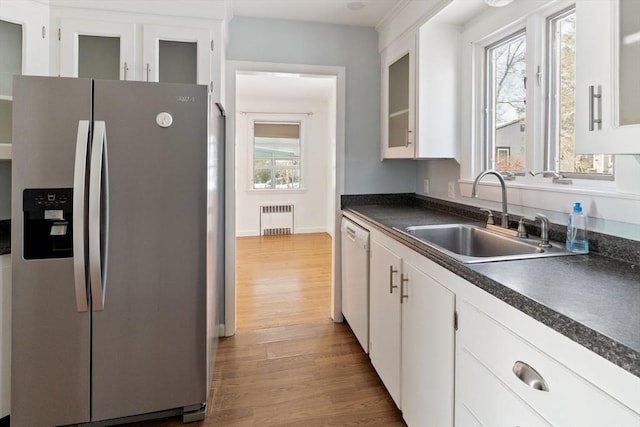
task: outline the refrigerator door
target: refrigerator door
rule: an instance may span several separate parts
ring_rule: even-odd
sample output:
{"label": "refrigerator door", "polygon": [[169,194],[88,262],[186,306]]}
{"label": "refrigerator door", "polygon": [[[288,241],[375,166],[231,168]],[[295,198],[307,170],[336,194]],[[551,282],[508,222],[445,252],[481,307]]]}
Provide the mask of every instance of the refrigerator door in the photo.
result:
{"label": "refrigerator door", "polygon": [[207,171],[207,91],[205,86],[136,82],[94,81],[94,120],[104,122],[108,141],[108,191],[104,224],[109,231],[103,236],[90,236],[89,240],[99,238],[105,243],[103,259],[108,259],[107,270],[101,273],[105,277],[103,310],[93,312],[92,392],[92,420],[96,421],[206,403],[206,257]]}
{"label": "refrigerator door", "polygon": [[[68,192],[74,185],[76,141],[87,142],[88,135],[78,137],[79,121],[90,121],[91,103],[91,81],[84,79],[64,79],[45,77],[16,77],[14,81],[13,123],[12,198],[12,270],[13,274],[12,341],[12,385],[11,424],[17,426],[63,425],[89,421],[90,314],[86,311],[86,299],[77,296],[74,278],[74,259],[69,255],[53,258],[25,259],[24,226],[38,223],[43,226],[37,231],[43,235],[33,241],[39,244],[49,242],[56,233],[72,233],[78,218],[71,218],[61,210],[48,214],[59,217],[58,224],[68,223],[64,226],[47,223],[46,217],[25,219],[28,214],[23,212],[24,189],[64,189]],[[73,254],[84,255],[84,245],[78,248],[74,243]],[[37,191],[46,198],[48,191]]]}

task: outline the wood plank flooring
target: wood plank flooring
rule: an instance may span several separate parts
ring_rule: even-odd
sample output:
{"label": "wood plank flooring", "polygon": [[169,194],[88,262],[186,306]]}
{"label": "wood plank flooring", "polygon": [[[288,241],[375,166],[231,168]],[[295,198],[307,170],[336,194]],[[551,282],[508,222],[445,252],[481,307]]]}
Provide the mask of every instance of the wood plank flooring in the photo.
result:
{"label": "wood plank flooring", "polygon": [[[220,340],[211,397],[205,421],[193,425],[212,426],[386,426],[405,426],[402,418],[347,324],[336,324],[330,320],[331,238],[326,233],[301,235],[237,238],[237,335]],[[179,426],[180,418],[139,423],[138,426]]]}

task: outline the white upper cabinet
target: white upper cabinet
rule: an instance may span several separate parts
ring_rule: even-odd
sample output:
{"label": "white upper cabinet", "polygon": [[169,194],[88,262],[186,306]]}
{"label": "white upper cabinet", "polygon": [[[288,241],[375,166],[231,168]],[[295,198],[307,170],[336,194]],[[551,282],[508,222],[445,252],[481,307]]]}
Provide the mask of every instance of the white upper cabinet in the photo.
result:
{"label": "white upper cabinet", "polygon": [[382,146],[382,158],[413,158],[415,154],[415,54],[415,34],[410,34],[393,42],[382,54],[382,116],[381,120]]}
{"label": "white upper cabinet", "polygon": [[49,15],[47,6],[30,0],[3,0],[0,4],[0,161],[11,160],[12,106],[12,92],[13,76],[22,74],[39,75],[49,75],[49,29],[48,25]]}
{"label": "white upper cabinet", "polygon": [[640,154],[640,80],[638,76],[640,64],[640,3],[636,0],[585,0],[576,2],[576,106],[575,110],[576,134],[576,152],[588,154],[596,153],[611,154]]}
{"label": "white upper cabinet", "polygon": [[212,41],[211,30],[203,28],[191,28],[151,25],[143,25],[143,71],[142,81],[155,81],[177,83],[195,83],[209,85],[211,81],[211,61]]}
{"label": "white upper cabinet", "polygon": [[457,145],[459,138],[459,86],[460,48],[461,44],[460,27],[454,24],[438,22],[436,18],[422,25],[419,30],[417,57],[418,105],[417,112],[418,120],[415,158],[458,158]]}
{"label": "white upper cabinet", "polygon": [[71,18],[60,18],[60,75],[64,77],[82,77],[115,80],[135,80],[136,28],[134,24],[108,22]]}
{"label": "white upper cabinet", "polygon": [[[7,77],[3,72],[7,71],[5,68],[9,59],[13,60],[17,59],[14,53],[20,52],[20,70],[22,74],[37,75],[49,75],[49,42],[50,38],[49,19],[49,11],[47,6],[39,2],[28,0],[1,0],[0,5],[0,21],[21,26],[20,47],[14,38],[6,39],[4,31],[0,40],[0,76],[0,95],[7,95],[7,83],[11,86],[12,75]],[[10,57],[5,57],[6,48],[10,50]]]}

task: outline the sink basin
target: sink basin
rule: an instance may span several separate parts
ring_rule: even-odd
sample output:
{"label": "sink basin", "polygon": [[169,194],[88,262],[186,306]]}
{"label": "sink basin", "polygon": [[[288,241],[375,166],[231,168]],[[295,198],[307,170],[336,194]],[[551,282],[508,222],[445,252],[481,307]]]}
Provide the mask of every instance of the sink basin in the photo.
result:
{"label": "sink basin", "polygon": [[574,253],[566,251],[562,245],[552,243],[552,248],[542,248],[538,246],[538,240],[518,238],[500,234],[475,225],[460,224],[412,226],[402,231],[406,234],[442,251],[464,263],[474,263],[535,258],[554,256],[573,255]]}

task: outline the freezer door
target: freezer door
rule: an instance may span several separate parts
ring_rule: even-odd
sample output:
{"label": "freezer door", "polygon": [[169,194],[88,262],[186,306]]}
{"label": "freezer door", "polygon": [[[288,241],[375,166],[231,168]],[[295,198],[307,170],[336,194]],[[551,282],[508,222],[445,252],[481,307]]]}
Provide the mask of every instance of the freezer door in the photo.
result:
{"label": "freezer door", "polygon": [[[12,201],[12,383],[11,424],[17,426],[37,426],[64,425],[89,421],[89,376],[90,322],[86,296],[81,295],[87,282],[81,278],[77,289],[74,280],[74,258],[65,253],[64,257],[44,259],[25,259],[23,242],[25,219],[23,212],[24,189],[71,189],[74,185],[76,142],[87,142],[88,134],[77,136],[80,127],[87,133],[88,126],[79,126],[80,121],[89,122],[91,103],[91,81],[84,79],[65,79],[46,77],[17,77],[14,81],[13,120]],[[40,222],[43,242],[55,233],[72,232],[80,215],[74,215],[73,221],[61,210],[49,214],[64,217],[61,221],[69,224],[55,229],[43,219],[30,217],[29,222]],[[73,243],[74,255],[84,255],[84,245]],[[54,199],[57,193],[51,191],[49,196]],[[47,191],[36,192],[47,197]]]}
{"label": "freezer door", "polygon": [[207,172],[207,92],[205,86],[136,82],[94,81],[94,121],[104,122],[107,142],[108,188],[104,204],[109,209],[102,212],[103,236],[89,236],[89,240],[99,238],[106,251],[102,258],[104,265],[103,308],[93,312],[92,393],[92,420],[96,421],[205,403],[206,399],[206,260]]}

